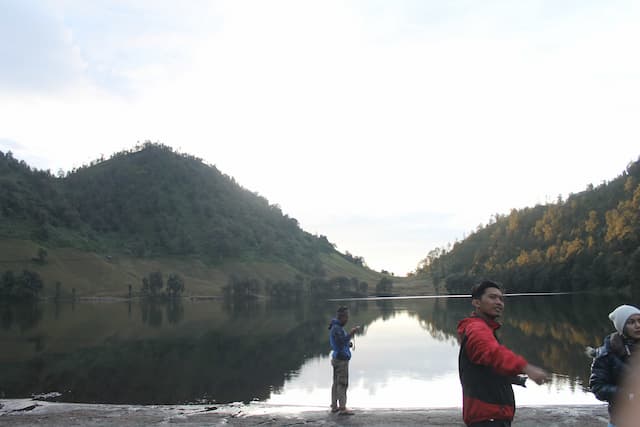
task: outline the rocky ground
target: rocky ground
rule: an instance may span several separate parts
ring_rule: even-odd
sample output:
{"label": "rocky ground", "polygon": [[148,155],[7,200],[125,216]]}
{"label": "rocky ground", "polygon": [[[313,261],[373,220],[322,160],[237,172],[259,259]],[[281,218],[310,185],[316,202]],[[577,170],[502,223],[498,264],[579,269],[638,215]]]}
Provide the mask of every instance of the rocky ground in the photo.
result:
{"label": "rocky ground", "polygon": [[[149,406],[78,404],[45,402],[26,399],[0,400],[0,425],[5,426],[140,426],[173,424],[183,426],[363,426],[371,427],[394,426],[463,426],[460,408],[416,409],[354,409],[354,416],[338,416],[322,408],[311,407],[270,406],[257,403],[248,405],[236,404],[213,406],[200,405],[170,406]],[[579,406],[547,406],[518,408],[517,415],[513,425],[518,427],[561,426],[599,427],[607,424],[607,411],[605,405],[583,405]]]}

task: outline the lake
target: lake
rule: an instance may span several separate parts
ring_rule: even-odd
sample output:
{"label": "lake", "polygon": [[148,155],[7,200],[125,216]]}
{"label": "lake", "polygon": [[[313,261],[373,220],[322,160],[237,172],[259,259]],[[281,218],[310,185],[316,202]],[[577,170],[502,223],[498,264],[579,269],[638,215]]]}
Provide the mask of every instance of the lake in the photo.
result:
{"label": "lake", "polygon": [[[327,325],[336,308],[343,303],[351,309],[349,326],[363,325],[364,333],[356,337],[350,371],[349,406],[364,408],[406,408],[462,406],[457,367],[458,344],[456,338],[456,323],[471,312],[470,298],[429,298],[334,301],[262,301],[182,300],[170,303],[120,302],[74,302],[0,306],[0,398],[21,398],[51,392],[62,394],[55,400],[70,402],[150,404],[218,403],[259,401],[272,404],[329,406],[331,379]],[[620,297],[596,295],[509,295],[499,336],[505,345],[555,374],[551,383],[540,386],[528,381],[526,388],[514,386],[518,405],[598,403],[587,390],[590,360],[584,353],[585,345],[597,346],[613,328],[606,315],[620,303],[634,303]]]}

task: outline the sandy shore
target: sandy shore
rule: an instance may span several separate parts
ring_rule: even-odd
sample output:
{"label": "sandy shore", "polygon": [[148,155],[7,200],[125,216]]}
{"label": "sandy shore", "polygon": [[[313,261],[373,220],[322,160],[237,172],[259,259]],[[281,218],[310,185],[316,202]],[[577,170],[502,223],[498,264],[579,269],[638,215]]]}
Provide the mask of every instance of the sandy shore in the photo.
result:
{"label": "sandy shore", "polygon": [[[338,416],[323,408],[311,407],[271,406],[258,403],[248,405],[238,404],[220,405],[146,406],[54,403],[22,399],[0,400],[0,426],[131,426],[172,424],[184,426],[292,426],[296,425],[315,426],[463,426],[460,408],[414,409],[354,409],[355,416]],[[607,425],[607,411],[605,405],[582,405],[578,406],[543,406],[518,408],[514,426],[529,427],[548,426],[569,426],[592,427]]]}

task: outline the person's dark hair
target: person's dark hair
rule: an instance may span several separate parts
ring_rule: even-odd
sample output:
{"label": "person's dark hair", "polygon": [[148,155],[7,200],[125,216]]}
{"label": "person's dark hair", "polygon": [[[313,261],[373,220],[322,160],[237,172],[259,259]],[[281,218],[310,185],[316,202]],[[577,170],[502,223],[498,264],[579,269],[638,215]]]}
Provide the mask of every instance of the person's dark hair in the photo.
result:
{"label": "person's dark hair", "polygon": [[489,280],[484,280],[480,282],[473,285],[471,289],[471,293],[472,299],[480,299],[484,293],[487,288],[495,288],[499,290],[504,293],[504,288],[499,283]]}
{"label": "person's dark hair", "polygon": [[340,306],[337,310],[337,314],[338,316],[342,315],[346,313],[348,313],[348,307],[344,306]]}

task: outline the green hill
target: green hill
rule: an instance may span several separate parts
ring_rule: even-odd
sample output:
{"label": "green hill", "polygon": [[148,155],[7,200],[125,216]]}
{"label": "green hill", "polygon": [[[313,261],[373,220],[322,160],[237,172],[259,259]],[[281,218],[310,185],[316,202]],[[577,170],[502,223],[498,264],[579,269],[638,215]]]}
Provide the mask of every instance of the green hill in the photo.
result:
{"label": "green hill", "polygon": [[[32,168],[9,153],[0,153],[0,271],[28,269],[36,271],[45,279],[45,294],[52,294],[52,283],[61,282],[63,290],[74,289],[80,295],[126,295],[129,283],[137,290],[143,277],[153,271],[181,274],[186,280],[188,293],[194,295],[218,295],[231,277],[259,277],[265,285],[269,282],[306,283],[313,279],[328,280],[339,275],[368,282],[370,291],[382,275],[353,262],[354,258],[339,253],[325,236],[314,236],[302,230],[296,220],[282,213],[280,208],[259,195],[241,187],[235,180],[195,157],[174,152],[171,148],[157,144],[146,143],[130,151],[122,152],[59,176]],[[34,262],[40,247],[46,251],[46,262]]]}
{"label": "green hill", "polygon": [[333,247],[326,238],[313,236],[300,229],[296,220],[283,214],[277,206],[269,204],[266,199],[241,187],[234,180],[196,158],[175,153],[168,147],[146,143],[139,151],[119,153],[110,158],[76,170],[64,177],[56,178],[45,172],[32,170],[25,164],[5,155],[0,168],[3,190],[1,196],[4,236],[33,239],[56,246],[65,246],[138,256],[197,255],[211,262],[217,262],[230,258],[283,260],[306,272],[313,272],[319,253],[333,253]]}
{"label": "green hill", "polygon": [[577,291],[601,289],[632,291],[640,291],[640,160],[630,164],[620,176],[595,188],[590,184],[584,192],[571,195],[565,200],[559,199],[556,203],[511,211],[509,215],[498,215],[487,225],[479,228],[464,240],[456,243],[450,249],[438,248],[429,253],[418,270],[418,276],[431,278],[437,284],[454,293],[467,293],[471,283],[481,278],[492,278],[502,281],[510,291]]}

